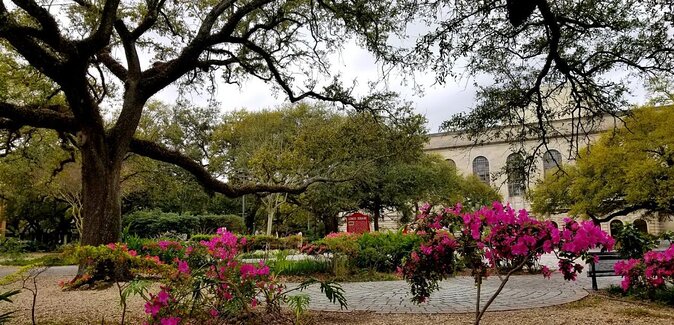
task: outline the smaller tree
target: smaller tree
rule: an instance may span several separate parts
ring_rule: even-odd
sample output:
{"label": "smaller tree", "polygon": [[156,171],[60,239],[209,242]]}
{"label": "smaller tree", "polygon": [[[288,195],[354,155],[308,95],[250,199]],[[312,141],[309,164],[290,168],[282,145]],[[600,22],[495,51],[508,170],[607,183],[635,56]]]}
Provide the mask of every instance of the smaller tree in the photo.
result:
{"label": "smaller tree", "polygon": [[[475,324],[478,324],[490,305],[504,288],[511,275],[519,271],[532,260],[539,260],[542,254],[555,253],[559,260],[559,269],[566,280],[575,280],[577,275],[584,267],[575,261],[580,258],[588,258],[588,250],[594,248],[611,249],[614,243],[612,238],[591,222],[587,221],[582,223],[566,218],[564,227],[561,231],[550,221],[540,221],[529,217],[525,209],[516,213],[513,209],[494,202],[492,207],[485,207],[473,213],[461,213],[461,207],[443,209],[433,213],[429,204],[424,206],[417,218],[417,233],[422,239],[421,245],[411,253],[405,261],[401,270],[405,279],[410,283],[414,301],[420,303],[430,297],[431,293],[439,288],[438,282],[452,275],[455,271],[455,252],[461,255],[475,280],[477,291],[475,315]],[[480,307],[480,292],[483,279],[492,274],[497,274],[501,280],[500,285],[484,306]],[[498,268],[506,264],[510,268],[505,275],[501,275]],[[549,277],[552,273],[547,267],[542,266],[543,275]]]}
{"label": "smaller tree", "polygon": [[659,212],[664,215],[674,213],[674,127],[674,105],[661,107],[645,107],[634,110],[632,116],[626,117],[624,127],[603,134],[598,141],[581,152],[575,165],[565,166],[562,170],[552,172],[531,192],[533,212],[545,214],[568,210],[569,214],[589,217],[596,223],[607,222],[618,216],[623,216],[636,211],[643,210],[651,214]]}

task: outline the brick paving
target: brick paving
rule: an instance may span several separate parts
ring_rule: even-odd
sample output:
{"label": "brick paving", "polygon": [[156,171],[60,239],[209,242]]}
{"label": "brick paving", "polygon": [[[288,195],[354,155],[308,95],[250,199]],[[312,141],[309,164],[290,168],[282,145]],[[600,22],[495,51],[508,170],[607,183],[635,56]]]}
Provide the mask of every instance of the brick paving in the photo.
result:
{"label": "brick paving", "polygon": [[[448,279],[440,283],[440,290],[434,293],[426,303],[417,305],[410,301],[409,285],[404,281],[366,282],[342,283],[349,311],[370,311],[378,313],[456,313],[473,312],[475,308],[476,288],[471,277],[460,276]],[[586,296],[591,287],[590,280],[585,274],[581,275],[576,282],[566,282],[560,273],[555,273],[550,279],[546,279],[541,275],[526,275],[512,276],[500,294],[489,308],[490,311],[523,309],[556,305],[567,303],[578,300]],[[339,306],[329,302],[317,286],[312,286],[303,292],[311,297],[309,309],[321,311],[339,311]],[[501,283],[497,277],[492,277],[483,282],[481,298],[482,305],[486,302]],[[598,278],[600,287],[606,287],[611,284],[616,284],[620,281],[619,277]],[[288,284],[289,288],[293,288],[293,284]]]}

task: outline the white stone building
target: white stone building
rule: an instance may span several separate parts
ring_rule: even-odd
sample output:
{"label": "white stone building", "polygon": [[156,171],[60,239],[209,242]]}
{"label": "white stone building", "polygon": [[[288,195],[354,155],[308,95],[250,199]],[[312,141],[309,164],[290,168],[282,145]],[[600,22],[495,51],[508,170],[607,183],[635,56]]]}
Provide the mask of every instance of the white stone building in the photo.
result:
{"label": "white stone building", "polygon": [[[574,134],[580,133],[575,128],[579,120],[567,119],[562,119],[554,122],[554,129],[559,131],[549,135],[547,147],[542,147],[540,139],[534,138],[526,140],[523,145],[515,146],[512,142],[498,135],[508,133],[505,127],[488,131],[478,139],[469,139],[462,133],[450,132],[430,134],[430,139],[425,148],[426,153],[438,154],[457,167],[458,172],[467,175],[474,174],[500,192],[505,202],[510,204],[515,209],[530,209],[530,204],[524,194],[527,189],[543,177],[545,171],[559,164],[572,164],[575,157],[576,148],[571,148],[569,138]],[[668,221],[662,222],[653,218],[641,219],[642,212],[637,212],[628,215],[615,218],[611,223],[632,223],[652,234],[658,234],[664,231],[674,231],[674,222]],[[586,126],[581,136],[576,139],[577,147],[583,147],[598,138],[601,133],[620,126],[620,122],[613,118],[606,118],[602,122]],[[516,152],[520,150],[529,153],[535,153],[528,179],[516,177],[516,173],[509,172],[507,166],[510,161],[511,170],[517,170],[518,161],[522,160],[523,156]],[[566,215],[544,216],[560,224]],[[610,233],[610,224],[603,224],[601,228]],[[510,181],[507,174],[511,174]]]}

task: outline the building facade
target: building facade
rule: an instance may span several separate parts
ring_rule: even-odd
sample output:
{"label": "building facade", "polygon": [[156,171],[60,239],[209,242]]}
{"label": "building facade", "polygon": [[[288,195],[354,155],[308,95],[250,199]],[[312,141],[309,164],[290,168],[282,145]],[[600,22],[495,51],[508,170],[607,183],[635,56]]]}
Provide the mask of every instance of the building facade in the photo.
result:
{"label": "building facade", "polygon": [[[507,139],[507,127],[489,130],[477,139],[469,139],[465,134],[458,132],[450,132],[431,134],[424,152],[439,155],[455,166],[458,172],[464,175],[474,175],[497,190],[502,195],[504,202],[516,209],[530,209],[531,205],[525,195],[526,191],[533,186],[544,176],[546,171],[558,165],[573,164],[577,148],[586,146],[597,139],[602,133],[620,126],[620,121],[613,118],[606,118],[601,121],[587,126],[579,136],[576,130],[578,119],[564,119],[553,122],[555,132],[547,136],[547,145],[543,146],[537,137],[515,143]],[[656,235],[666,231],[674,231],[674,222],[656,220],[659,218],[642,218],[643,212],[636,212],[628,215],[617,217],[610,223],[601,225],[604,230],[610,233],[618,223],[632,223],[643,231]],[[561,224],[565,214],[539,217],[549,218],[557,224]],[[570,147],[573,142],[575,147]],[[521,152],[528,153],[524,156]]]}

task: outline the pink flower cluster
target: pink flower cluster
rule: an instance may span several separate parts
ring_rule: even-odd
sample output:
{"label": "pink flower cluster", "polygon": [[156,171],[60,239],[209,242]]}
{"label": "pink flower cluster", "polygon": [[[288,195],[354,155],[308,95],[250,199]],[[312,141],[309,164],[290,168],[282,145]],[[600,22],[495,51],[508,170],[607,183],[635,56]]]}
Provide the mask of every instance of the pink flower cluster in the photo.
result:
{"label": "pink flower cluster", "polygon": [[160,249],[164,251],[170,249],[182,250],[183,248],[182,244],[179,242],[174,241],[170,241],[162,240],[157,243]]}
{"label": "pink flower cluster", "polygon": [[[241,306],[246,305],[253,309],[258,303],[257,296],[266,291],[277,291],[283,289],[276,285],[270,274],[270,268],[262,262],[255,264],[241,263],[237,258],[240,248],[247,243],[245,238],[239,238],[222,227],[211,240],[200,242],[198,246],[193,247],[184,247],[179,243],[166,241],[158,243],[162,250],[171,249],[178,249],[178,256],[185,256],[185,259],[177,258],[172,259],[176,270],[165,278],[165,285],[157,295],[148,300],[145,306],[145,310],[149,317],[148,324],[179,324],[181,320],[192,319],[195,314],[195,306],[202,309],[201,314],[211,318],[207,322],[219,317],[227,317],[234,311],[242,312]],[[195,287],[200,288],[201,292],[199,304],[195,304],[193,291]],[[192,262],[198,263],[191,267]]]}
{"label": "pink flower cluster", "polygon": [[335,238],[346,237],[350,237],[354,235],[353,233],[343,232],[332,232],[334,233],[330,233],[325,236],[327,238]]}
{"label": "pink flower cluster", "polygon": [[[567,280],[574,280],[583,267],[580,263],[573,263],[575,259],[586,256],[589,249],[597,248],[611,250],[614,244],[613,239],[590,221],[578,222],[567,218],[561,232],[551,221],[541,221],[530,217],[526,210],[516,211],[495,201],[491,207],[485,207],[473,213],[462,213],[460,206],[444,209],[432,214],[430,207],[426,205],[417,218],[417,234],[422,237],[422,243],[418,249],[412,252],[400,271],[412,286],[412,291],[416,301],[423,301],[436,286],[437,281],[451,275],[454,271],[454,252],[462,255],[467,265],[476,277],[483,277],[487,275],[486,270],[501,265],[522,266],[526,262],[538,260],[542,254],[555,252],[560,256],[559,269]],[[542,269],[544,277],[550,277],[552,272],[547,268]],[[483,257],[488,261],[488,266],[483,263]]]}
{"label": "pink flower cluster", "polygon": [[217,232],[217,236],[208,241],[201,241],[201,245],[205,246],[213,257],[223,260],[233,260],[238,252],[238,247],[246,244],[246,239],[243,237],[239,239],[238,237],[224,228],[220,228]]}
{"label": "pink flower cluster", "polygon": [[133,257],[137,256],[137,252],[134,250],[129,250],[126,244],[120,243],[108,243],[110,244],[106,245],[109,249],[114,250],[120,250],[127,253],[131,256]]}
{"label": "pink flower cluster", "polygon": [[674,283],[674,244],[664,251],[649,251],[644,255],[643,259],[630,259],[626,261],[621,261],[615,264],[614,269],[617,275],[621,275],[623,278],[621,285],[624,291],[628,291],[631,288],[645,289],[656,288],[664,286],[667,282]]}
{"label": "pink flower cluster", "polygon": [[170,303],[176,301],[170,294],[167,287],[162,287],[160,292],[156,295],[150,294],[150,300],[145,303],[145,312],[150,315],[150,321],[144,324],[177,325],[181,322],[181,317],[171,316],[171,308]]}
{"label": "pink flower cluster", "polygon": [[240,269],[241,277],[245,279],[250,278],[269,275],[270,271],[269,267],[265,265],[261,260],[258,267],[252,264],[245,264],[241,265]]}

